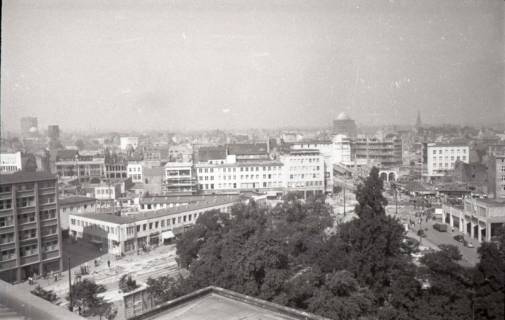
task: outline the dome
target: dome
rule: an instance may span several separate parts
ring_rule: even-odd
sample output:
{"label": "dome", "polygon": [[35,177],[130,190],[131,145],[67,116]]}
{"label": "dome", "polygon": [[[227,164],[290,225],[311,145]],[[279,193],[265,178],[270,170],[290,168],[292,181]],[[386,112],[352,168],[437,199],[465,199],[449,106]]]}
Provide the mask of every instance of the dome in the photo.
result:
{"label": "dome", "polygon": [[337,120],[350,120],[350,118],[345,112],[342,112],[338,115]]}

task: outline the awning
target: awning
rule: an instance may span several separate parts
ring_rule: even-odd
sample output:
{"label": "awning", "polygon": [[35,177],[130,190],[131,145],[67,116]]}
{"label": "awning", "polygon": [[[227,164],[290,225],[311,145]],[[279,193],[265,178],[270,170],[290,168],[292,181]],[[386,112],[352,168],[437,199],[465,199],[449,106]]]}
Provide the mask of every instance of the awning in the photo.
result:
{"label": "awning", "polygon": [[161,235],[162,236],[162,240],[175,238],[175,237],[174,233],[170,230],[166,231],[163,231]]}

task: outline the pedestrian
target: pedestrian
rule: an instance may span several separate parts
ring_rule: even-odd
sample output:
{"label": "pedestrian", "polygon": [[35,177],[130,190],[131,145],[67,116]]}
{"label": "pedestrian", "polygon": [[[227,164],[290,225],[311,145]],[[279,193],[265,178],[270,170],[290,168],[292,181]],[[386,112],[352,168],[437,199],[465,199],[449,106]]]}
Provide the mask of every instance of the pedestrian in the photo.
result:
{"label": "pedestrian", "polygon": [[108,260],[107,262],[109,269],[110,267],[110,260]]}
{"label": "pedestrian", "polygon": [[57,282],[58,280],[58,276],[55,272],[54,277],[54,281]]}

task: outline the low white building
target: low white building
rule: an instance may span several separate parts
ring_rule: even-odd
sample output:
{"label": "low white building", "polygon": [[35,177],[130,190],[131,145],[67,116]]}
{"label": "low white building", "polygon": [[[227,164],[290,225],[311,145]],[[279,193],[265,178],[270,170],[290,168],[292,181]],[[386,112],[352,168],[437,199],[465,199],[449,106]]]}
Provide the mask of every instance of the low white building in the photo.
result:
{"label": "low white building", "polygon": [[127,167],[127,177],[131,177],[133,183],[138,183],[143,182],[143,166],[142,162],[133,161],[129,161]]}
{"label": "low white building", "polygon": [[231,212],[232,206],[240,202],[240,196],[224,196],[218,200],[207,200],[194,203],[188,205],[147,212],[132,212],[122,216],[98,213],[78,214],[70,215],[70,236],[76,239],[84,239],[96,244],[114,254],[118,255],[137,251],[150,246],[162,244],[165,240],[169,240],[194,225],[198,217],[207,211],[216,210],[223,212]]}
{"label": "low white building", "polygon": [[450,174],[454,169],[456,161],[460,161],[465,163],[469,163],[469,156],[470,150],[468,145],[458,144],[439,144],[431,143],[427,145],[427,153],[426,157],[427,165],[427,171],[426,176],[431,179],[444,176]]}
{"label": "low white building", "polygon": [[21,171],[23,166],[22,161],[22,156],[21,152],[17,152],[15,153],[0,153],[0,174],[8,174],[13,173],[17,171]]}

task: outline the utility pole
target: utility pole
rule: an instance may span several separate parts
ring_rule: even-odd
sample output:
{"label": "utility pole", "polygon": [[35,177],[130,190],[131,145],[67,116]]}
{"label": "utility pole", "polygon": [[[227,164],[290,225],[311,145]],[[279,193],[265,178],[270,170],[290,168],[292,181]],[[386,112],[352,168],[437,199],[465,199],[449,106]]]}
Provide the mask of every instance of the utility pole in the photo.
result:
{"label": "utility pole", "polygon": [[73,304],[72,295],[71,278],[71,271],[70,256],[68,256],[68,269],[69,287],[69,310],[72,311],[73,311]]}
{"label": "utility pole", "polygon": [[346,191],[345,184],[344,182],[343,189],[343,204],[344,208],[343,210],[344,218],[346,214]]}

